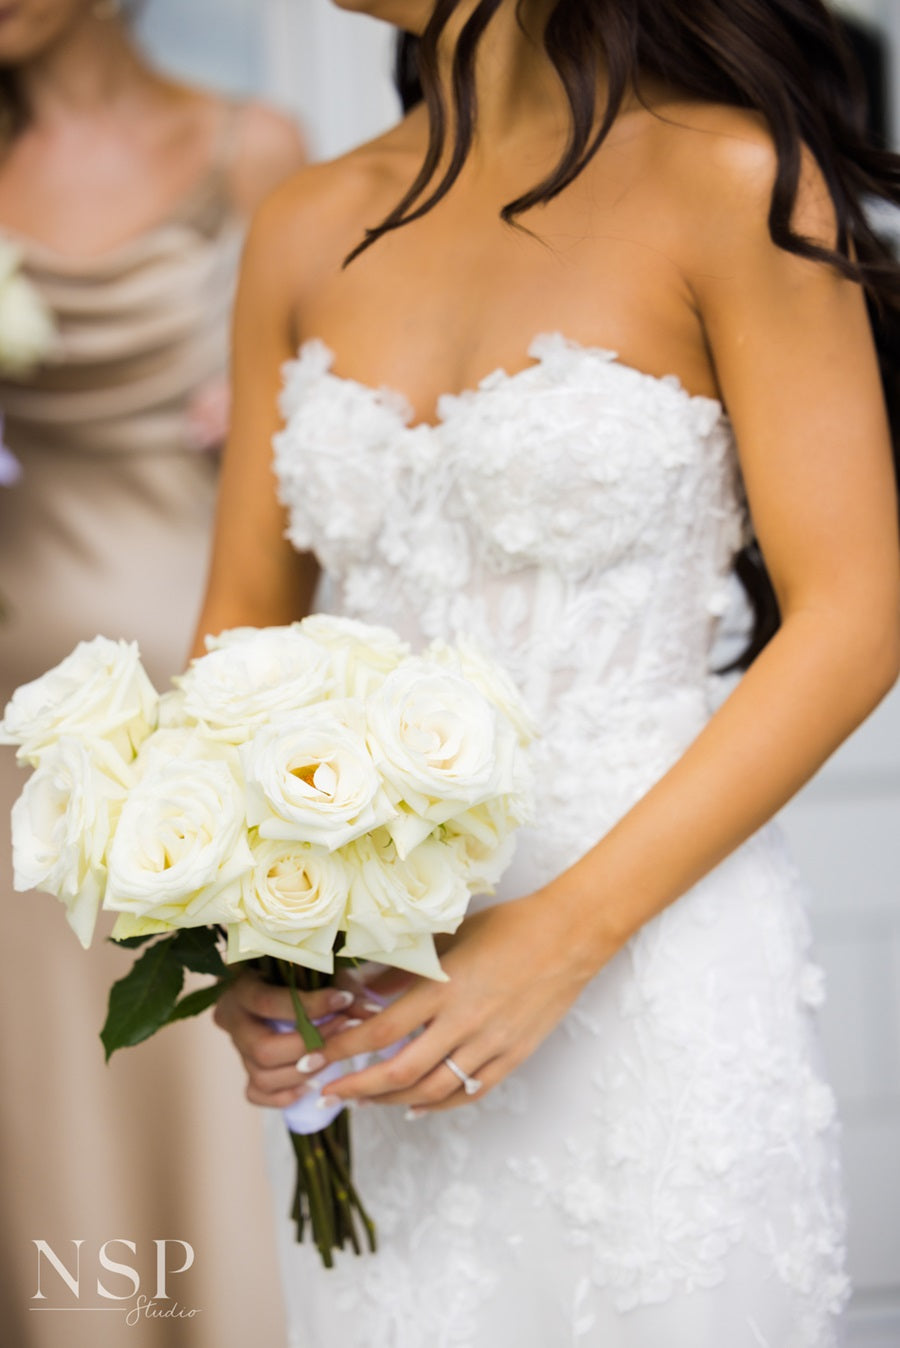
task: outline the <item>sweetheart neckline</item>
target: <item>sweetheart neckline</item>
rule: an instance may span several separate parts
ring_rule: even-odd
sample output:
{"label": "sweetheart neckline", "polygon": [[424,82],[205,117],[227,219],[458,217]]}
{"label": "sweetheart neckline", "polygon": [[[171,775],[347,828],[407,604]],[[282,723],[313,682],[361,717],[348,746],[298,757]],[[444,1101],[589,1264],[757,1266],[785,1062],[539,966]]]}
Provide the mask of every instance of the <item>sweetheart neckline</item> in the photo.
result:
{"label": "sweetheart neckline", "polygon": [[675,373],[661,376],[655,375],[619,359],[618,352],[602,346],[582,343],[557,331],[543,331],[535,335],[526,348],[530,363],[510,373],[502,366],[495,367],[474,384],[464,387],[457,392],[445,392],[438,395],[434,411],[435,420],[413,421],[414,407],[408,396],[401,390],[385,383],[377,385],[346,375],[335,373],[332,368],[337,353],[321,338],[315,335],[305,339],[298,348],[297,361],[301,362],[317,350],[327,356],[328,364],[322,373],[342,384],[356,388],[378,399],[387,399],[402,417],[404,428],[411,433],[426,430],[438,431],[448,420],[445,409],[501,386],[512,385],[548,366],[548,344],[556,343],[562,351],[578,356],[599,358],[607,368],[615,368],[629,376],[675,392],[689,405],[717,409],[716,425],[727,420],[727,414],[722,400],[708,395],[691,393]]}

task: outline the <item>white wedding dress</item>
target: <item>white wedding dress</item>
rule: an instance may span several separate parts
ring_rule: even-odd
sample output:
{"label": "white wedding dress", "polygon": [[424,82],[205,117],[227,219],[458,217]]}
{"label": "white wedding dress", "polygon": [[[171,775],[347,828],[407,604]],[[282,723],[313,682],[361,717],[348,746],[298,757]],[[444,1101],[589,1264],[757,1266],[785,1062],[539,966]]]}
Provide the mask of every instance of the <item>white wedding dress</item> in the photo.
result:
{"label": "white wedding dress", "polygon": [[[821,999],[821,974],[808,960],[807,900],[776,830],[770,825],[641,931],[591,983],[561,1025],[523,1066],[480,1103],[408,1123],[400,1108],[372,1107],[354,1113],[355,1172],[381,1240],[377,1256],[340,1256],[335,1271],[322,1271],[314,1248],[295,1246],[285,1218],[281,1246],[293,1346],[305,1348],[834,1348],[847,1287],[833,1096],[819,1075],[813,1011]],[[440,399],[438,424],[414,426],[402,396],[330,374],[331,354],[320,341],[308,341],[286,371],[285,428],[275,439],[276,467],[295,546],[315,551],[329,579],[332,610],[393,627],[419,646],[438,635],[468,632],[510,670],[541,724],[538,811],[495,901],[534,890],[584,854],[684,751],[712,713],[711,640],[746,517],[731,430],[719,403],[617,362],[613,353],[542,335],[529,348],[533,363],[517,374],[496,371],[473,390]],[[294,1167],[279,1114],[269,1115],[271,1165],[283,1213],[289,1205]]]}

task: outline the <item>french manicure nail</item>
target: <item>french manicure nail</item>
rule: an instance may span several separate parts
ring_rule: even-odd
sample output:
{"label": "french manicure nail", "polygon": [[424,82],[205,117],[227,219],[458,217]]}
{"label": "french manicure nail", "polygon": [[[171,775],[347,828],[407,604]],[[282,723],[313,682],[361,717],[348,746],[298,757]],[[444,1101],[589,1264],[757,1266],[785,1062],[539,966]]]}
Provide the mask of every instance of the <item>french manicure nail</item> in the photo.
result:
{"label": "french manicure nail", "polygon": [[360,1019],[351,1018],[346,1020],[342,1028],[347,1029],[355,1028],[359,1026],[363,1023]]}
{"label": "french manicure nail", "polygon": [[364,1010],[371,1012],[381,1012],[384,1008],[382,1004],[369,1000],[365,1000],[361,1003]]}
{"label": "french manicure nail", "polygon": [[412,1107],[406,1111],[404,1117],[405,1121],[411,1122],[416,1121],[422,1117],[427,1112],[424,1108]]}
{"label": "french manicure nail", "polygon": [[315,1103],[315,1107],[322,1110],[330,1109],[342,1103],[341,1098],[333,1095],[322,1095]]}
{"label": "french manicure nail", "polygon": [[328,998],[328,1005],[330,1009],[335,1011],[344,1009],[351,1005],[354,1000],[354,993],[348,990],[335,990]]}
{"label": "french manicure nail", "polygon": [[305,1074],[317,1071],[325,1065],[326,1060],[325,1055],[319,1052],[313,1052],[305,1054],[297,1063],[296,1066],[298,1071]]}

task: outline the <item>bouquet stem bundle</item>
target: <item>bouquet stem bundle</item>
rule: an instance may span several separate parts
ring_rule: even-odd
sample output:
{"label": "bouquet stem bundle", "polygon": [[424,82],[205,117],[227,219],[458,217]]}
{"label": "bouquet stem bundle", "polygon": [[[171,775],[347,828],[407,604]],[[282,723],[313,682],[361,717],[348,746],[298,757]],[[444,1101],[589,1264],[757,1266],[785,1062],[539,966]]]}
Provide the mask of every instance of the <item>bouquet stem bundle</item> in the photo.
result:
{"label": "bouquet stem bundle", "polygon": [[[305,1134],[287,1127],[297,1163],[295,1189],[290,1212],[298,1243],[303,1241],[307,1225],[325,1267],[332,1268],[334,1251],[350,1246],[357,1255],[362,1253],[361,1235],[371,1253],[377,1249],[375,1226],[360,1199],[353,1182],[349,1114],[342,1110],[336,1118],[315,1133]],[[320,1049],[325,1042],[317,1027],[309,1018],[298,995],[298,991],[315,991],[325,985],[325,980],[315,971],[295,967],[286,961],[256,961],[263,977],[287,987],[291,990],[296,1026],[308,1050]]]}

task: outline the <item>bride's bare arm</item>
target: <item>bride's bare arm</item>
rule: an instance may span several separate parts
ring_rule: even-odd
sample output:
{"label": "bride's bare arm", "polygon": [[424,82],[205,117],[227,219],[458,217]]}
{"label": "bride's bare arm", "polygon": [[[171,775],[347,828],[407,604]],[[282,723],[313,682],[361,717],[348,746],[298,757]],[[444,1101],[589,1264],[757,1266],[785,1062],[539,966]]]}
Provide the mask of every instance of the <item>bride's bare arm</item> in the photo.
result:
{"label": "bride's bare arm", "polygon": [[[900,551],[889,437],[875,356],[861,289],[827,266],[795,257],[771,244],[766,223],[773,153],[761,137],[710,136],[701,157],[673,168],[693,196],[692,219],[708,222],[686,267],[736,434],[751,511],[780,602],[784,625],[746,677],[677,764],[581,861],[540,892],[480,913],[465,923],[443,961],[449,984],[420,982],[372,1022],[338,1036],[328,1048],[329,1059],[381,1047],[425,1025],[426,1029],[399,1056],[336,1083],[333,1094],[432,1108],[464,1104],[467,1098],[440,1063],[447,1053],[490,1088],[536,1048],[589,980],[635,931],[689,888],[775,814],[890,689],[900,667]],[[808,169],[796,223],[801,231],[828,240],[833,228],[828,196],[817,173]]]}
{"label": "bride's bare arm", "polygon": [[232,368],[233,408],[223,465],[208,586],[198,622],[193,654],[203,653],[203,635],[239,625],[278,625],[300,618],[310,609],[318,568],[312,556],[297,554],[284,537],[286,516],[277,500],[272,465],[271,439],[281,424],[278,406],[282,364],[296,354],[292,314],[297,289],[290,274],[292,213],[292,188],[277,192],[256,215],[244,252],[233,323]]}
{"label": "bride's bare arm", "polygon": [[[895,481],[878,365],[861,289],[829,268],[773,248],[764,214],[773,167],[767,144],[750,142],[720,146],[729,187],[719,226],[710,236],[691,277],[734,429],[752,518],[779,601],[783,626],[690,750],[591,856],[567,878],[567,885],[602,885],[604,918],[623,940],[732,851],[785,804],[892,688],[900,666],[900,562]],[[795,226],[801,234],[832,244],[834,236],[833,212],[821,176],[808,160]],[[654,865],[640,859],[650,833],[653,839]],[[623,877],[611,885],[599,875]]]}

